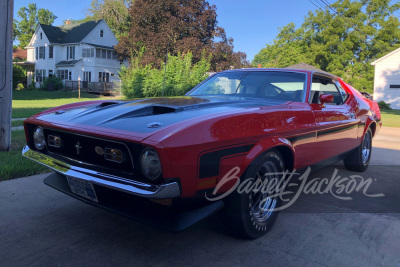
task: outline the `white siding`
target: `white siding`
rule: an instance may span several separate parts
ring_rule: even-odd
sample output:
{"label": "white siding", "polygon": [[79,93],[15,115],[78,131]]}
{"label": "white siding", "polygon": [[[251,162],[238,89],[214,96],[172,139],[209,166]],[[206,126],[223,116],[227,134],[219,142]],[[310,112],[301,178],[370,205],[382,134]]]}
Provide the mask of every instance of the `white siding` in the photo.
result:
{"label": "white siding", "polygon": [[400,85],[400,50],[387,57],[377,61],[375,65],[374,90],[374,99],[377,101],[383,100],[388,103],[390,103],[392,108],[396,109],[400,109],[400,88],[390,88],[390,85]]}
{"label": "white siding", "polygon": [[[53,74],[57,74],[57,70],[64,70],[66,69],[71,72],[71,78],[73,81],[77,81],[79,76],[83,81],[83,71],[91,71],[91,80],[95,82],[99,81],[99,72],[106,72],[110,74],[110,81],[119,80],[118,73],[120,69],[120,64],[118,60],[98,58],[82,58],[82,48],[95,48],[84,43],[89,43],[102,46],[112,47],[118,43],[118,41],[106,23],[103,20],[99,25],[82,40],[82,43],[76,44],[53,44],[53,58],[49,59],[49,49],[50,43],[40,26],[37,29],[30,42],[28,49],[28,61],[35,62],[35,69],[40,70],[45,70],[48,77],[49,73],[49,69],[53,71]],[[70,46],[75,46],[75,60],[82,59],[73,66],[62,66],[56,67],[56,64],[62,61],[67,61],[67,48]],[[35,48],[45,46],[45,59],[36,59]],[[103,37],[100,37],[100,30],[103,30]],[[37,82],[35,86],[39,87],[41,85]],[[40,38],[40,33],[42,33],[42,38]]]}
{"label": "white siding", "polygon": [[[81,41],[83,42],[90,43],[99,45],[112,47],[113,46],[119,43],[118,42],[118,41],[107,24],[103,21],[102,21]],[[103,30],[103,37],[100,37],[100,31]]]}
{"label": "white siding", "polygon": [[[31,40],[30,43],[31,46],[42,46],[50,43],[47,37],[44,33],[40,25],[39,24],[38,28],[33,35]],[[42,34],[42,39],[40,38],[40,34]]]}
{"label": "white siding", "polygon": [[35,61],[34,53],[35,49],[33,48],[27,48],[27,60],[28,62],[32,62]]}

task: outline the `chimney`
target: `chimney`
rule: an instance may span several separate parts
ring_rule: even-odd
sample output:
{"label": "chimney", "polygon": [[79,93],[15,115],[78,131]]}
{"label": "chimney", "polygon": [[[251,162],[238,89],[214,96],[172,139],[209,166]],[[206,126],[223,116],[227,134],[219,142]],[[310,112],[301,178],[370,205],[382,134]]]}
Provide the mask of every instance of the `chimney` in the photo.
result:
{"label": "chimney", "polygon": [[68,18],[65,22],[66,26],[67,25],[71,24],[71,20],[69,19]]}

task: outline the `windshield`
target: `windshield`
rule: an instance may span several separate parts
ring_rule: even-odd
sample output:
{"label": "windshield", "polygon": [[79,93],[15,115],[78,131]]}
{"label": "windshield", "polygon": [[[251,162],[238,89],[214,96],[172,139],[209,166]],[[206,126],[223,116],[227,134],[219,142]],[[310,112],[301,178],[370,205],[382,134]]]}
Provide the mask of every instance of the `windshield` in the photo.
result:
{"label": "windshield", "polygon": [[192,96],[207,95],[229,95],[246,97],[267,98],[265,99],[302,102],[306,84],[306,76],[304,73],[300,73],[279,71],[252,71],[246,72],[242,71],[218,73],[202,84],[188,95]]}

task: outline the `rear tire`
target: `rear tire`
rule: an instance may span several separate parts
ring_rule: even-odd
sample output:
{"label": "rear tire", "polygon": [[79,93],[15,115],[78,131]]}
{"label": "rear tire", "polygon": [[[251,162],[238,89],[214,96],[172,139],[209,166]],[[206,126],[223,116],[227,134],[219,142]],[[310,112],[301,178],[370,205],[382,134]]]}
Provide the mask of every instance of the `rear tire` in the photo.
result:
{"label": "rear tire", "polygon": [[[240,193],[237,190],[225,199],[225,221],[234,236],[250,239],[255,239],[263,235],[269,231],[277,218],[278,214],[274,209],[279,206],[279,197],[269,197],[268,193],[256,192],[252,191],[248,193],[244,192]],[[268,173],[282,173],[284,170],[284,163],[278,150],[270,150],[253,161],[246,172],[242,177],[241,182],[250,178],[259,178],[263,181],[266,179],[281,179],[282,174],[268,175]]]}
{"label": "rear tire", "polygon": [[353,171],[364,172],[368,167],[370,160],[372,152],[372,132],[370,128],[368,128],[368,129],[364,135],[363,140],[359,147],[355,148],[343,161],[346,168]]}

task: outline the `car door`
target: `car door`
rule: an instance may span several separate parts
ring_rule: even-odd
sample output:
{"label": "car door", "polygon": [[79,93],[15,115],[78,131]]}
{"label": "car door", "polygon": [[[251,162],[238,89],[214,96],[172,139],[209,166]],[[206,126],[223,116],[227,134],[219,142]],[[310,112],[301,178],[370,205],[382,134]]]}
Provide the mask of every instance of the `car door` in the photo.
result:
{"label": "car door", "polygon": [[[356,143],[359,121],[355,116],[354,111],[349,103],[347,94],[340,86],[333,77],[316,74],[314,74],[312,80],[309,102],[315,116],[317,128],[317,152],[316,150],[317,161],[323,161],[340,155],[352,149]],[[319,97],[323,94],[330,94],[334,96],[334,101],[330,103],[321,104]]]}

